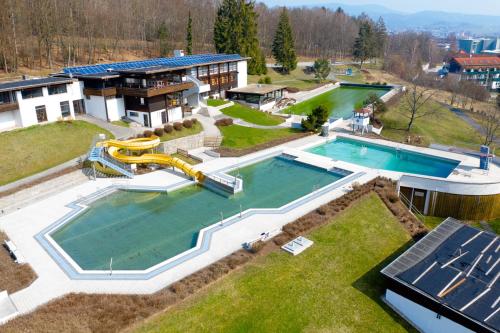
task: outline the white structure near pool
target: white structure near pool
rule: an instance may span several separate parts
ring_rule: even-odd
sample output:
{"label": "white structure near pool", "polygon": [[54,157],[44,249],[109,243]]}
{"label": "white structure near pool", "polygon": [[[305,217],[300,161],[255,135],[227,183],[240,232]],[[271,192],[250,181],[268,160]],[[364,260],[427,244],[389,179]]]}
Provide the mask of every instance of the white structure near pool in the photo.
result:
{"label": "white structure near pool", "polygon": [[[351,190],[354,183],[365,183],[380,175],[399,181],[400,187],[409,185],[410,181],[421,186],[431,184],[435,189],[482,195],[499,194],[500,172],[493,164],[487,174],[478,169],[479,161],[472,157],[345,135],[333,135],[328,138],[311,136],[239,158],[219,158],[201,164],[196,167],[206,175],[243,180],[243,193],[225,197],[195,185],[192,180],[173,170],[165,169],[127,179],[99,179],[87,182],[1,217],[0,226],[38,277],[30,286],[9,296],[19,314],[26,313],[55,298],[73,292],[139,294],[153,293],[241,248],[244,244],[260,238],[262,234],[273,233],[284,225]],[[393,149],[408,155],[412,163],[388,164],[364,165],[351,154],[348,161],[327,154],[332,144],[355,139],[354,145],[361,148],[353,154],[367,154],[376,157],[367,146],[376,144],[380,150]],[[427,168],[412,169],[413,163],[423,162]],[[469,175],[456,171],[467,168]],[[401,169],[387,171],[394,165]],[[418,154],[419,159],[413,161],[414,154]]]}

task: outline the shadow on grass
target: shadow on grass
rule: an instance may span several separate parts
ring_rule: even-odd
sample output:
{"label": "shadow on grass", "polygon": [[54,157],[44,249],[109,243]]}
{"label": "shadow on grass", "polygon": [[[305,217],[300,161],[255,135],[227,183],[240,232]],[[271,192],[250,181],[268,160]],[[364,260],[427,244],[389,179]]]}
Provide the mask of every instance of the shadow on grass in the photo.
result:
{"label": "shadow on grass", "polygon": [[410,247],[414,244],[414,241],[410,240],[381,262],[367,272],[353,283],[352,286],[370,298],[375,302],[398,323],[408,331],[417,333],[418,331],[395,312],[382,300],[387,286],[386,282],[380,271],[389,264]]}

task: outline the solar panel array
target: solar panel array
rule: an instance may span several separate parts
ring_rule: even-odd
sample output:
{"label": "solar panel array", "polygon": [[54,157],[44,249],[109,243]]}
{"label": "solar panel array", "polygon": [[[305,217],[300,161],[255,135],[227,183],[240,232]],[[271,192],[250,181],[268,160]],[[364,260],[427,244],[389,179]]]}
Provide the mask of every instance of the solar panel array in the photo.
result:
{"label": "solar panel array", "polygon": [[194,66],[202,64],[213,63],[228,61],[237,61],[243,58],[237,54],[202,54],[200,55],[188,55],[179,57],[163,58],[157,58],[139,61],[118,62],[107,64],[100,64],[84,66],[70,67],[64,68],[63,72],[67,74],[80,75],[100,74],[112,71],[128,70],[132,69],[147,68],[158,66],[173,68],[190,66]]}

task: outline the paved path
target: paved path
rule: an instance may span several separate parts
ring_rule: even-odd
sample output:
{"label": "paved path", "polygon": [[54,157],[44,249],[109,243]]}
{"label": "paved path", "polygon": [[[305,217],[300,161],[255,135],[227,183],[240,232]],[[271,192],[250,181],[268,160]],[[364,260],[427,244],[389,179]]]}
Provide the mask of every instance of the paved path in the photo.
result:
{"label": "paved path", "polygon": [[200,122],[203,127],[204,132],[206,137],[217,137],[221,136],[221,132],[217,126],[214,125],[215,121],[213,118],[209,117],[199,114],[193,114],[191,118],[195,118]]}
{"label": "paved path", "polygon": [[[446,107],[452,112],[463,120],[483,135],[485,135],[485,131],[483,127],[467,114],[461,110],[457,108],[455,108],[445,104],[441,104]],[[500,144],[500,138],[496,138],[494,141],[497,145]]]}
{"label": "paved path", "polygon": [[[233,123],[241,126],[254,128],[263,129],[280,129],[284,128],[291,127],[291,123],[284,122],[278,125],[267,126],[263,125],[259,125],[252,123],[250,123],[239,118],[228,117],[233,119]],[[227,116],[224,118],[228,118]]]}
{"label": "paved path", "polygon": [[76,119],[87,121],[107,130],[113,134],[117,139],[124,138],[128,138],[134,136],[137,132],[132,128],[115,125],[106,121],[87,115],[80,115]]}
{"label": "paved path", "polygon": [[331,84],[327,84],[325,85],[320,87],[309,91],[300,91],[296,93],[289,93],[286,97],[295,99],[297,103],[307,100],[316,96],[339,87],[338,85]]}

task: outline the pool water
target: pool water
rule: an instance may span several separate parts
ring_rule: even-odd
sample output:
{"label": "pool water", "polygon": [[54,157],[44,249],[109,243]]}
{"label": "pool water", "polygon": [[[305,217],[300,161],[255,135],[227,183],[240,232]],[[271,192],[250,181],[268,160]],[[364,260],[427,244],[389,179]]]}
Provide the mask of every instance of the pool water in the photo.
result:
{"label": "pool water", "polygon": [[193,185],[170,193],[140,192],[119,190],[91,204],[90,208],[70,222],[54,232],[51,237],[85,270],[109,270],[110,258],[113,258],[113,270],[143,270],[185,251],[195,246],[199,230],[238,213],[249,208],[275,208],[280,207],[332,182],[339,180],[342,176],[322,169],[311,167],[279,157],[275,157],[243,168],[238,171],[244,182],[244,192],[228,198],[215,193],[200,186]]}
{"label": "pool water", "polygon": [[305,102],[299,103],[291,107],[291,112],[294,114],[307,114],[314,108],[322,104],[330,110],[331,110],[330,115],[332,117],[346,119],[352,117],[355,106],[360,103],[365,101],[370,95],[374,94],[380,97],[387,93],[391,89],[364,87],[341,86],[328,92],[315,97]]}
{"label": "pool water", "polygon": [[429,155],[416,153],[405,150],[398,150],[394,148],[360,141],[342,137],[338,137],[334,141],[309,149],[308,151],[315,154],[331,157],[332,159],[339,160],[372,168],[438,177],[447,177],[459,163],[459,161],[452,160],[436,157]]}

